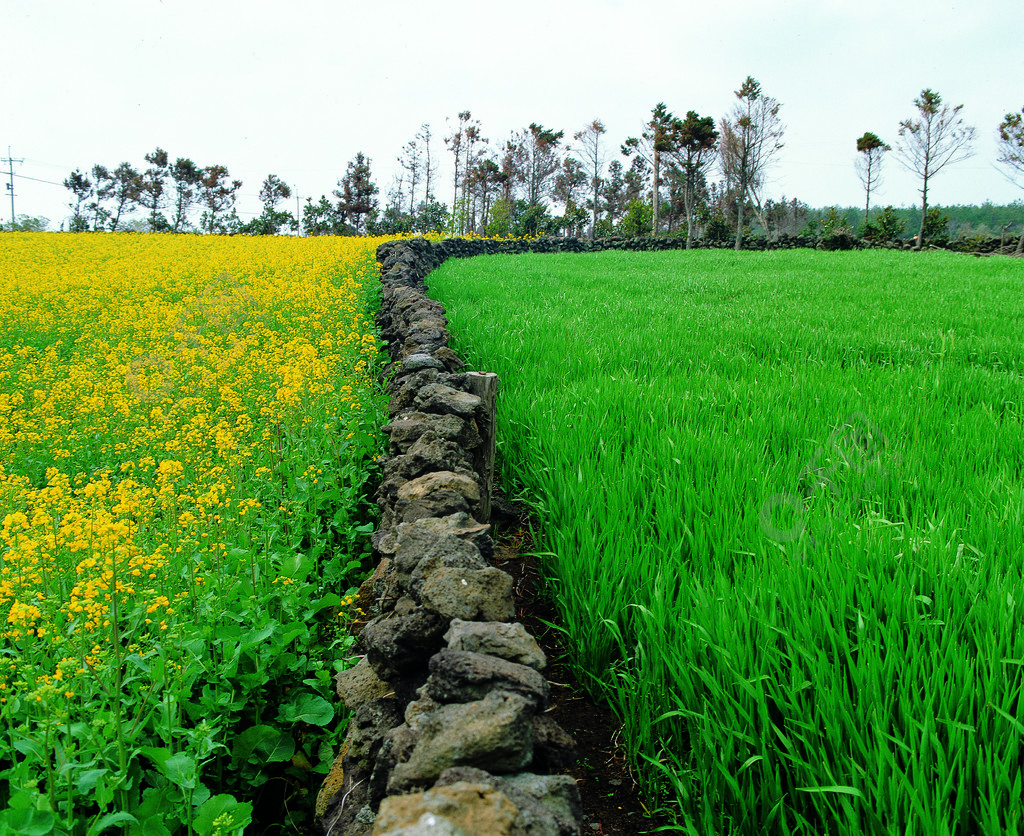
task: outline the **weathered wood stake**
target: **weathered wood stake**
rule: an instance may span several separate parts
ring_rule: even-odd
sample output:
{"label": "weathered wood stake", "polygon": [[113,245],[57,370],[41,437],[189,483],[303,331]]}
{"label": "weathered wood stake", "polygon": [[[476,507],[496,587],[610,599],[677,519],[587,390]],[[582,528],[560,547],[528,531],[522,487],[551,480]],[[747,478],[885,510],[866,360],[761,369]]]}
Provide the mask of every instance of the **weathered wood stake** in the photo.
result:
{"label": "weathered wood stake", "polygon": [[488,524],[491,513],[491,496],[494,478],[496,443],[496,399],[498,388],[498,375],[494,373],[480,372],[469,372],[467,375],[469,391],[481,399],[482,403],[477,418],[478,429],[483,440],[482,444],[473,453],[474,469],[482,475],[481,508],[479,522]]}

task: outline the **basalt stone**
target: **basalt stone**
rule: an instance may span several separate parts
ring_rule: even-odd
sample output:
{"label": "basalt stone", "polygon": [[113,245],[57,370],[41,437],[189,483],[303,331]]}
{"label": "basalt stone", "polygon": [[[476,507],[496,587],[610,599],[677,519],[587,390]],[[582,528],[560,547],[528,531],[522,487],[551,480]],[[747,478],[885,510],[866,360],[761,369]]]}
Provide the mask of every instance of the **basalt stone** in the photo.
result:
{"label": "basalt stone", "polygon": [[[423,389],[435,384],[439,373],[436,369],[426,368],[403,377],[392,380],[386,388],[389,397],[388,412],[392,416],[405,409],[411,408]],[[439,412],[439,410],[430,410],[434,412]]]}
{"label": "basalt stone", "polygon": [[[441,471],[423,475],[402,485],[398,490],[394,510],[394,518],[399,522],[410,522],[430,517],[442,517],[461,512],[470,513],[479,510],[481,492],[478,484],[470,472]],[[389,523],[385,515],[384,524]]]}
{"label": "basalt stone", "polygon": [[419,560],[413,569],[409,578],[408,587],[410,594],[419,601],[422,595],[422,590],[427,578],[433,574],[437,569],[446,568],[465,570],[479,570],[489,568],[487,564],[476,547],[463,541],[456,541],[459,545],[451,550],[439,550]]}
{"label": "basalt stone", "polygon": [[416,409],[423,412],[442,414],[451,414],[466,417],[470,416],[481,406],[481,399],[475,395],[471,394],[441,383],[430,382],[422,386],[416,394],[412,402]]}
{"label": "basalt stone", "polygon": [[511,621],[514,616],[511,575],[492,567],[478,570],[466,570],[450,568],[441,568],[434,571],[425,581],[420,592],[420,597],[424,607],[447,620],[453,619],[489,621]]}
{"label": "basalt stone", "polygon": [[468,472],[461,473],[450,471],[440,471],[424,475],[408,482],[398,492],[398,499],[409,501],[421,501],[428,498],[434,493],[442,491],[456,492],[472,503],[480,503],[480,487],[473,475]]}
{"label": "basalt stone", "polygon": [[[372,806],[377,806],[385,796],[394,793],[389,785],[393,771],[401,764],[409,760],[419,741],[420,732],[403,723],[390,730],[385,734],[368,782],[368,799]],[[419,788],[428,787],[430,782],[424,782]]]}
{"label": "basalt stone", "polygon": [[554,720],[545,713],[534,717],[534,769],[556,771],[563,769],[577,760],[576,742],[573,737]]}
{"label": "basalt stone", "polygon": [[454,619],[444,637],[450,649],[486,654],[527,666],[539,671],[546,667],[546,656],[535,640],[521,623],[487,622],[476,622]]}
{"label": "basalt stone", "polygon": [[385,389],[393,400],[406,390],[413,392],[423,387],[437,382],[440,372],[433,368],[425,368],[400,378],[391,380]]}
{"label": "basalt stone", "polygon": [[[463,561],[465,568],[485,568],[487,565],[475,544],[453,534],[446,534],[435,536],[420,529],[412,528],[399,533],[399,540],[394,559],[396,570],[402,582],[407,587],[412,574],[427,561],[426,567],[420,574],[425,575],[426,569],[431,563],[436,564],[439,557],[454,556]],[[452,567],[458,566],[453,562]]]}
{"label": "basalt stone", "polygon": [[374,670],[364,657],[355,667],[337,673],[335,677],[335,690],[344,705],[351,710],[355,710],[360,706],[375,699],[383,698],[391,689],[389,685],[378,677]]}
{"label": "basalt stone", "polygon": [[406,792],[430,786],[445,769],[454,766],[476,766],[493,773],[505,773],[520,770],[531,762],[533,740],[532,725],[533,709],[529,701],[522,696],[506,692],[491,692],[482,700],[461,704],[444,705],[426,718],[407,761],[398,756],[387,783],[388,794]]}
{"label": "basalt stone", "polygon": [[481,439],[474,423],[453,415],[443,415],[431,414],[414,411],[409,411],[395,416],[392,421],[382,428],[390,437],[391,453],[403,454],[408,450],[427,432],[433,433],[436,437],[457,445],[464,450],[470,450],[480,445]]}
{"label": "basalt stone", "polygon": [[447,370],[445,365],[441,360],[433,358],[430,354],[420,353],[409,355],[403,361],[402,359],[399,374],[407,374],[427,368],[431,368],[441,370]]}
{"label": "basalt stone", "polygon": [[415,733],[419,733],[426,718],[440,708],[441,704],[431,698],[425,691],[425,685],[417,691],[418,698],[407,705],[404,714],[405,722]]}
{"label": "basalt stone", "polygon": [[442,331],[447,329],[448,323],[446,318],[443,314],[443,309],[439,312],[432,306],[425,306],[415,311],[414,318],[410,317],[408,324],[410,334],[420,330],[437,330]]}
{"label": "basalt stone", "polygon": [[453,350],[446,346],[442,346],[434,350],[432,354],[434,358],[443,363],[448,372],[457,372],[466,367],[466,365],[458,355]]}
{"label": "basalt stone", "polygon": [[409,481],[430,472],[443,471],[463,471],[472,476],[471,463],[464,449],[431,430],[427,429],[408,449],[403,455],[390,456],[382,461],[383,479],[387,482]]}
{"label": "basalt stone", "polygon": [[351,720],[345,742],[319,792],[316,807],[316,814],[325,832],[360,834],[366,830],[355,826],[359,810],[368,800],[369,782],[386,735],[394,726],[401,722],[401,712],[395,699],[378,699],[364,704],[358,709]]}
{"label": "basalt stone", "polygon": [[387,798],[382,802],[372,832],[373,836],[460,836],[511,836],[518,810],[514,804],[491,784],[478,784],[458,782],[443,787],[431,789],[424,792]]}
{"label": "basalt stone", "polygon": [[569,775],[539,775],[528,773],[513,775],[492,775],[483,770],[469,767],[455,767],[444,771],[436,782],[434,790],[467,782],[483,786],[491,786],[508,797],[517,808],[517,816],[512,828],[512,836],[579,836],[583,813],[577,785]]}
{"label": "basalt stone", "polygon": [[450,490],[438,490],[425,498],[413,501],[399,499],[395,504],[394,510],[382,509],[382,523],[388,525],[413,522],[427,518],[445,516],[457,513],[478,513],[478,509],[470,506],[463,494]]}
{"label": "basalt stone", "polygon": [[403,523],[391,528],[379,528],[372,538],[373,545],[379,554],[391,556],[395,555],[401,542],[406,538],[421,538],[422,548],[427,549],[435,539],[449,535],[453,535],[466,540],[476,546],[485,559],[490,559],[493,555],[493,542],[488,533],[491,528],[489,524],[479,523],[465,512],[438,518],[427,518],[408,523]]}
{"label": "basalt stone", "polygon": [[367,615],[379,615],[390,610],[400,594],[398,583],[393,563],[389,558],[383,556],[372,574],[360,585],[357,597],[359,607]]}
{"label": "basalt stone", "polygon": [[464,703],[482,699],[491,691],[499,690],[517,694],[528,700],[535,710],[540,711],[546,706],[549,694],[549,686],[544,677],[532,668],[483,654],[465,651],[444,649],[431,658],[429,665],[430,675],[424,687],[424,693],[438,703]]}
{"label": "basalt stone", "polygon": [[346,765],[351,769],[358,767],[371,772],[385,736],[390,730],[403,723],[403,713],[398,700],[390,696],[366,702],[355,711],[350,722],[343,751]]}
{"label": "basalt stone", "polygon": [[[415,502],[420,507],[430,508],[434,498],[428,495],[431,491],[441,488],[460,493],[467,502],[467,510],[472,502],[478,507],[480,492],[476,473],[467,467],[460,465],[461,451],[455,450],[446,459],[432,464],[410,454],[390,458],[385,465],[384,479],[375,494],[375,500],[381,508],[390,507],[397,511],[400,504]],[[439,447],[432,451],[440,456],[445,452]],[[401,490],[411,482],[418,482],[406,491]],[[439,474],[451,474],[459,478],[452,479]],[[450,511],[432,515],[437,516],[447,516]],[[444,506],[436,504],[439,509]]]}
{"label": "basalt stone", "polygon": [[359,645],[365,650],[367,658],[379,677],[396,685],[393,679],[403,673],[424,665],[425,661],[437,650],[449,622],[437,612],[418,607],[406,615],[379,616],[369,623],[359,635]]}
{"label": "basalt stone", "polygon": [[407,353],[422,352],[429,353],[431,349],[448,345],[449,336],[446,329],[434,327],[418,326],[409,329],[402,345],[403,351]]}
{"label": "basalt stone", "polygon": [[463,447],[440,433],[428,428],[409,448],[406,455],[412,458],[416,463],[415,468],[430,466],[438,470],[450,470],[455,471],[459,468],[464,468],[470,465],[469,457]]}

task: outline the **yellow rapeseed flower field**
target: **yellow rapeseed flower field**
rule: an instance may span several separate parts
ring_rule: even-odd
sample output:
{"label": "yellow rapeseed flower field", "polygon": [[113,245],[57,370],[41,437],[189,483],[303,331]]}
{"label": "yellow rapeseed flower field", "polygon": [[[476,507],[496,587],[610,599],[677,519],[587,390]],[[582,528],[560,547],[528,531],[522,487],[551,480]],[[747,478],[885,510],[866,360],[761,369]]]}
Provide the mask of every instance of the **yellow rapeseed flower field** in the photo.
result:
{"label": "yellow rapeseed flower field", "polygon": [[[205,762],[231,755],[234,768],[244,773],[246,759],[231,751],[230,732],[268,719],[203,680],[238,677],[254,665],[267,669],[256,688],[273,679],[273,660],[259,656],[264,643],[297,650],[289,625],[315,621],[316,605],[282,603],[286,590],[303,587],[326,608],[341,602],[311,580],[323,560],[357,561],[358,494],[379,444],[379,401],[374,382],[379,348],[371,318],[379,274],[373,253],[380,240],[368,239],[38,233],[0,235],[0,712],[17,756],[0,757],[0,778],[7,778],[12,811],[19,792],[39,795],[58,832],[74,832],[75,807],[128,812],[144,803],[147,768],[155,786],[169,775],[164,753],[182,753],[199,775]],[[178,801],[177,818],[187,827],[210,794],[194,790]],[[201,745],[195,729],[205,723],[213,730]]]}

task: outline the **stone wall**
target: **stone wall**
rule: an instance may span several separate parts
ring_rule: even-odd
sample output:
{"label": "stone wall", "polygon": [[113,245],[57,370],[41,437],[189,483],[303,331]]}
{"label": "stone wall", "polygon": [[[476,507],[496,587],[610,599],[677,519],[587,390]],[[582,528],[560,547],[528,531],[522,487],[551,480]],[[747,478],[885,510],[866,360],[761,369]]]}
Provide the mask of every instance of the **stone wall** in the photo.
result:
{"label": "stone wall", "polygon": [[[542,237],[530,239],[475,239],[453,238],[429,245],[438,264],[450,257],[466,257],[488,254],[516,254],[530,252],[546,253],[559,252],[599,252],[609,250],[636,251],[661,251],[685,249],[685,238],[665,236],[636,236],[599,238],[594,240],[569,237]],[[746,236],[743,241],[743,250],[825,249],[864,249],[869,248],[907,250],[913,249],[913,242],[904,241],[876,243],[845,235],[822,239],[805,235],[782,235],[770,240],[762,236]],[[986,253],[1000,250],[1000,238],[983,239],[976,238],[967,243],[955,241],[942,245],[945,249]],[[696,240],[694,248],[734,249],[734,238],[718,242]]]}
{"label": "stone wall", "polygon": [[316,814],[324,833],[333,836],[413,836],[425,834],[508,836],[568,836],[580,833],[582,813],[574,779],[554,773],[575,760],[572,738],[545,715],[550,687],[543,674],[545,655],[522,625],[514,622],[512,578],[488,562],[493,552],[488,515],[488,456],[481,454],[493,436],[493,412],[475,391],[479,382],[450,348],[444,309],[425,295],[424,277],[449,256],[476,255],[501,242],[449,240],[438,244],[416,239],[384,244],[378,250],[383,289],[378,322],[392,361],[385,373],[390,399],[389,448],[377,497],[383,516],[373,540],[379,565],[360,590],[359,603],[368,621],[358,626],[358,647],[365,658],[335,680],[339,697],[354,713],[345,742],[319,795]]}

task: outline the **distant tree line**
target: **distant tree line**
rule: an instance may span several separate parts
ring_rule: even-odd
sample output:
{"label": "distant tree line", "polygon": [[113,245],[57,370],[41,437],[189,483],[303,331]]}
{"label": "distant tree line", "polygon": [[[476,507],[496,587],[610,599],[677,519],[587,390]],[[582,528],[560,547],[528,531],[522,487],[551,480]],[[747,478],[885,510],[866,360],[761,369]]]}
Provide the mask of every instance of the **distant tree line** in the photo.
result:
{"label": "distant tree line", "polygon": [[[768,175],[783,147],[782,105],[748,75],[736,92],[732,108],[719,119],[690,110],[681,118],[658,102],[637,136],[628,139],[611,155],[603,122],[596,118],[571,135],[534,122],[498,143],[485,136],[480,121],[467,109],[449,121],[443,144],[453,172],[450,193],[439,196],[439,153],[430,124],[423,124],[397,157],[398,172],[384,198],[373,176],[371,158],[361,151],[350,161],[330,196],[307,198],[298,217],[277,207],[292,191],[277,175],[268,175],[260,191],[263,213],[243,224],[234,208],[241,183],[221,164],[201,167],[188,158],[171,159],[161,147],[146,155],[142,168],[125,162],[112,169],[96,164],[88,173],[77,169],[63,182],[73,195],[71,230],[118,230],[130,216],[142,213],[142,228],[155,231],[277,235],[283,231],[342,235],[440,232],[522,236],[557,234],[596,237],[614,235],[680,235],[690,247],[697,239],[723,240],[729,235],[738,249],[746,235],[778,236],[839,231],[879,241],[895,240],[916,229],[917,248],[951,234],[948,219],[928,203],[933,181],[945,168],[971,157],[976,130],[964,121],[961,105],[946,105],[939,94],[926,88],[914,101],[915,113],[898,123],[894,147],[870,130],[856,139],[855,169],[865,189],[864,210],[814,212],[798,199],[765,195]],[[885,208],[872,215],[872,196],[881,184],[885,160],[892,151],[899,162],[919,178],[920,211]],[[1000,168],[1024,189],[1024,111],[1008,113],[997,128]],[[980,221],[997,235],[1007,232]]]}

